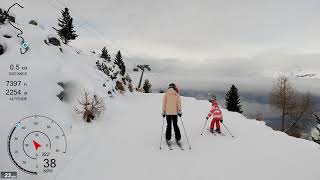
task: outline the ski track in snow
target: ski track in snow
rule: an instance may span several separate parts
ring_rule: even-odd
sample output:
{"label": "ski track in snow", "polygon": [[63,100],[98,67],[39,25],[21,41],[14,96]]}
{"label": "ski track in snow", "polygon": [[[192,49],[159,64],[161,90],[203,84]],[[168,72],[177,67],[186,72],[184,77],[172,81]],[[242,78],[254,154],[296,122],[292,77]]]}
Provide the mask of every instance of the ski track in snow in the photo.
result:
{"label": "ski track in snow", "polygon": [[119,97],[110,100],[107,112],[111,118],[95,122],[87,129],[77,135],[87,141],[83,148],[73,150],[72,154],[76,154],[56,179],[75,179],[79,180],[96,179],[190,179],[271,179],[300,179],[317,180],[320,174],[317,167],[317,162],[320,158],[320,150],[317,144],[288,136],[282,133],[271,130],[261,122],[246,119],[240,114],[223,111],[225,123],[234,134],[236,138],[231,138],[223,127],[221,128],[227,136],[212,136],[207,130],[202,137],[200,131],[206,114],[210,107],[209,103],[191,98],[183,98],[183,118],[192,148],[192,150],[187,149],[187,144],[181,123],[179,124],[182,135],[182,141],[185,151],[180,151],[177,145],[173,145],[174,151],[169,151],[163,137],[163,149],[159,150],[160,135],[162,120],[160,115],[162,95],[158,94],[143,95],[138,94]]}

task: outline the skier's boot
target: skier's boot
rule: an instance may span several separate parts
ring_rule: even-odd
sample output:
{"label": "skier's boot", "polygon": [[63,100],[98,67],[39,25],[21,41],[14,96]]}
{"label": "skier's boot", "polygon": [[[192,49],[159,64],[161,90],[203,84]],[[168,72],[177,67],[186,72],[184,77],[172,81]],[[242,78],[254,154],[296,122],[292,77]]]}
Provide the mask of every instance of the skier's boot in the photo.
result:
{"label": "skier's boot", "polygon": [[221,134],[221,130],[220,129],[216,129],[216,132],[220,134]]}
{"label": "skier's boot", "polygon": [[210,128],[210,132],[213,133],[214,133],[214,129],[212,128]]}

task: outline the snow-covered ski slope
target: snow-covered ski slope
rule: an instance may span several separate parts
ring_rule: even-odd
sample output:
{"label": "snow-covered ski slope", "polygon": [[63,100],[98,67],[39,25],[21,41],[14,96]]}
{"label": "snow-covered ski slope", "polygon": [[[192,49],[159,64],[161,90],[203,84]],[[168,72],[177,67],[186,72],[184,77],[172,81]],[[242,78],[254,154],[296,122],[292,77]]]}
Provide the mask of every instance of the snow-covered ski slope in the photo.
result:
{"label": "snow-covered ski slope", "polygon": [[[72,146],[80,148],[73,148],[71,154],[75,154],[57,178],[61,180],[74,179],[80,180],[97,179],[138,179],[145,180],[182,179],[186,180],[205,179],[234,180],[232,179],[253,180],[257,179],[262,180],[278,179],[283,180],[299,180],[303,179],[316,180],[320,177],[318,166],[320,155],[319,145],[309,141],[294,138],[282,133],[274,131],[262,122],[247,119],[238,113],[229,112],[223,109],[225,123],[235,136],[215,136],[206,131],[202,137],[200,133],[206,114],[210,107],[209,103],[205,101],[199,101],[192,98],[182,98],[184,123],[189,136],[192,150],[188,150],[186,140],[183,132],[182,142],[186,150],[182,151],[173,143],[173,151],[169,151],[164,140],[162,144],[164,149],[159,150],[160,135],[162,120],[160,113],[162,94],[137,94],[127,96],[120,96],[109,101],[109,106],[106,114],[108,118],[92,124],[82,131],[72,135],[71,142]],[[81,139],[81,143],[73,144],[73,139]],[[226,130],[222,128],[223,133],[227,134]],[[180,122],[180,129],[184,132]]]}

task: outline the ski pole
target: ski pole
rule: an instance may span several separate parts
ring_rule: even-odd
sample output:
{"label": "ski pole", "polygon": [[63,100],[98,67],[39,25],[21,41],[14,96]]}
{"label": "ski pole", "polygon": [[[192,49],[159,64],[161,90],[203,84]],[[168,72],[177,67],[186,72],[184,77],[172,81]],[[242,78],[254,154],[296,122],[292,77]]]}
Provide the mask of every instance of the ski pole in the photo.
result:
{"label": "ski pole", "polygon": [[222,123],[223,125],[231,136],[234,137],[230,131],[229,130],[224,123]]}
{"label": "ski pole", "polygon": [[201,134],[202,136],[203,134],[203,132],[205,128],[206,124],[208,120],[207,118],[202,129]]}
{"label": "ski pole", "polygon": [[189,142],[187,134],[183,121],[181,117],[180,117],[182,124],[186,137],[189,148],[190,150],[191,148],[190,143]]}
{"label": "ski pole", "polygon": [[161,132],[160,145],[160,149],[162,149],[162,140],[163,134],[164,120],[164,116],[163,118],[162,128]]}

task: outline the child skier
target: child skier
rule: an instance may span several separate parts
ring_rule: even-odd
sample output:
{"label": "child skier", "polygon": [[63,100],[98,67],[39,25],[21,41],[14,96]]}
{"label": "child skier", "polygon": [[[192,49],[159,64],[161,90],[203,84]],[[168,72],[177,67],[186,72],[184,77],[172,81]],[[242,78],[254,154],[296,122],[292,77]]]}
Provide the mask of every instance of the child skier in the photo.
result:
{"label": "child skier", "polygon": [[213,118],[211,122],[210,128],[210,132],[213,133],[214,131],[214,126],[216,123],[216,132],[221,133],[220,126],[220,121],[221,123],[223,122],[223,118],[222,113],[216,100],[216,97],[214,96],[209,100],[212,103],[212,107],[209,113],[206,118],[208,120],[211,116],[212,114],[213,116]]}

